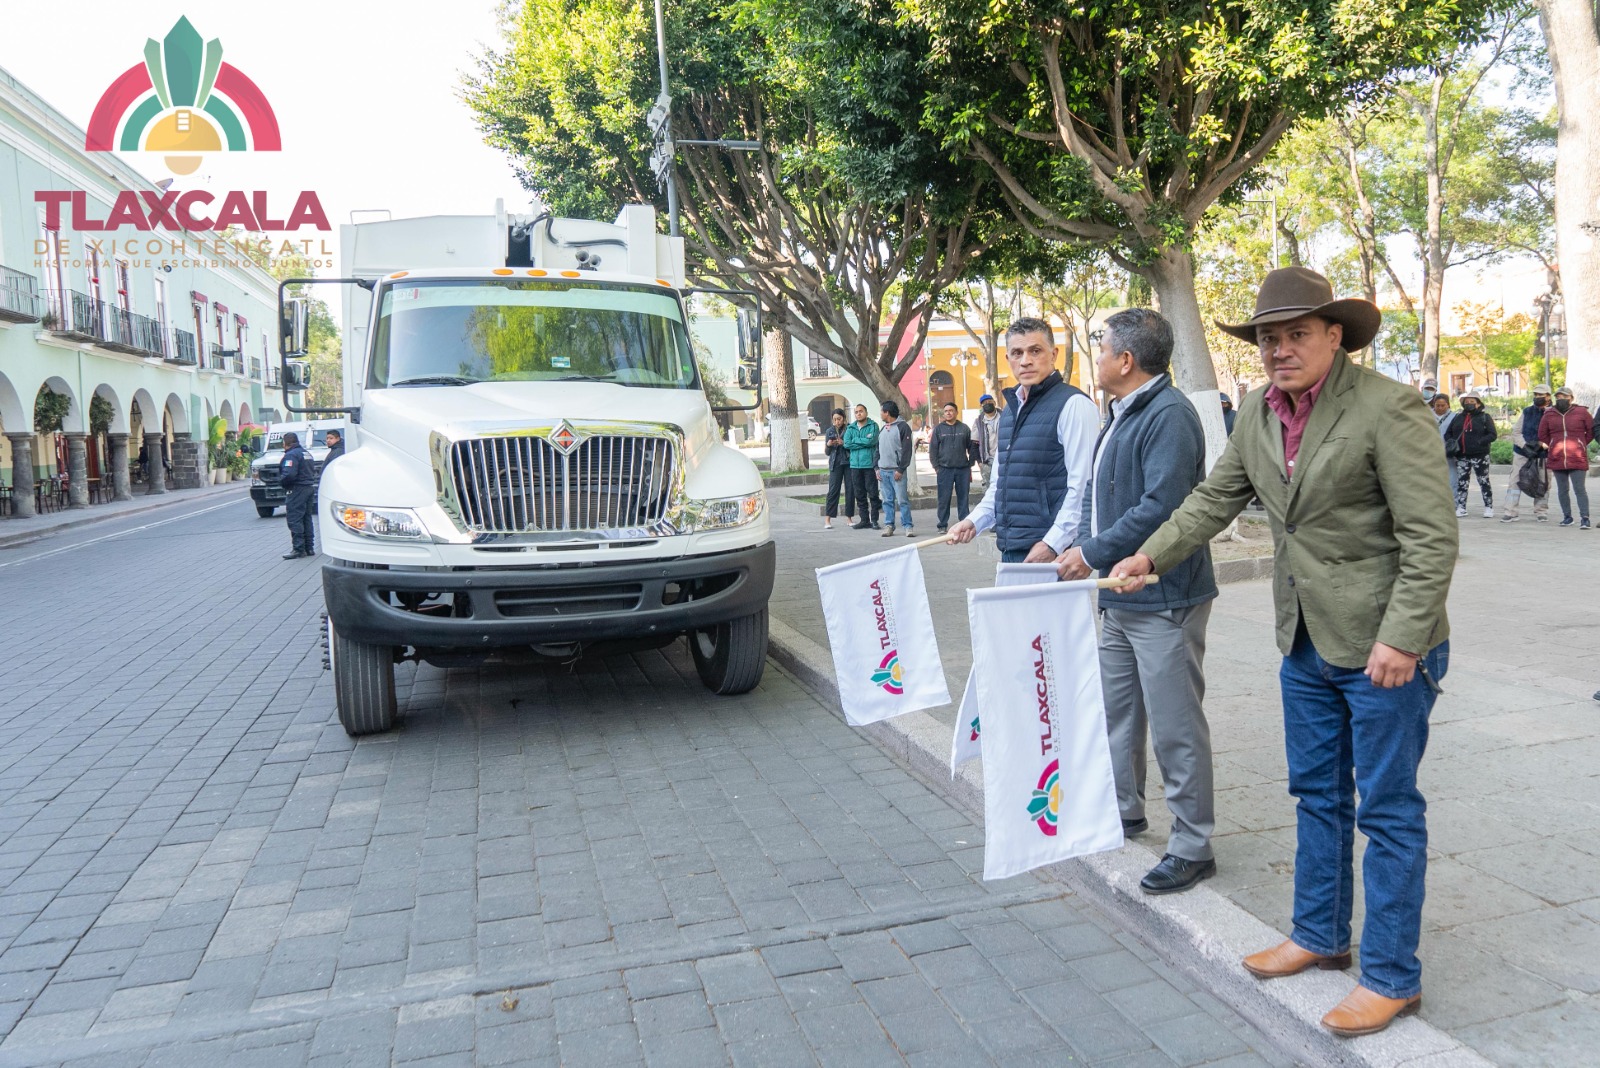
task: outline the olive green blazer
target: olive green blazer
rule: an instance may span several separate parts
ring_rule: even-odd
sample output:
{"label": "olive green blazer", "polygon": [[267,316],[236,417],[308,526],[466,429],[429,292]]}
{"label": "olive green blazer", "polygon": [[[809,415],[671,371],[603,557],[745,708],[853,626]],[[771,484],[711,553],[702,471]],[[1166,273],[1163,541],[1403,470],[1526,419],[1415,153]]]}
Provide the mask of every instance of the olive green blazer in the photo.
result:
{"label": "olive green blazer", "polygon": [[1228,526],[1254,496],[1263,501],[1275,547],[1276,636],[1280,650],[1288,655],[1301,617],[1318,652],[1330,663],[1345,668],[1364,668],[1375,641],[1421,656],[1449,636],[1445,604],[1458,552],[1458,532],[1441,438],[1434,417],[1413,389],[1355,364],[1340,349],[1311,413],[1291,479],[1286,475],[1282,423],[1265,402],[1266,386],[1250,392],[1238,408],[1233,435],[1211,473],[1141,548],[1160,574],[1175,566]]}

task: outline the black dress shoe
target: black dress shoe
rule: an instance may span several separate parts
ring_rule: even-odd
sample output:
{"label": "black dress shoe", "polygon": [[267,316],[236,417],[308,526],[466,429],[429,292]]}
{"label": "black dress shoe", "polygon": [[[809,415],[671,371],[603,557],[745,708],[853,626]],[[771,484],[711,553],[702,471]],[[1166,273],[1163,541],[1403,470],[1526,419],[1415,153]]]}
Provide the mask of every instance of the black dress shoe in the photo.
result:
{"label": "black dress shoe", "polygon": [[1133,836],[1144,832],[1149,829],[1149,824],[1147,818],[1142,818],[1131,820],[1123,818],[1122,821],[1122,828],[1125,836]]}
{"label": "black dress shoe", "polygon": [[1215,860],[1191,861],[1168,854],[1141,880],[1140,887],[1145,894],[1158,895],[1182,892],[1217,873]]}

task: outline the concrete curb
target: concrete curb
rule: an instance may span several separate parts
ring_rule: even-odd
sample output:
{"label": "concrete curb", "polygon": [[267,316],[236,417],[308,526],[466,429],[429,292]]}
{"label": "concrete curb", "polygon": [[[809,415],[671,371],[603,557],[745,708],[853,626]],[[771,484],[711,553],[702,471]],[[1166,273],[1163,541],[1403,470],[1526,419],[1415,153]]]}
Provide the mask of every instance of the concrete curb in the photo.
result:
{"label": "concrete curb", "polygon": [[[1138,881],[1160,856],[1132,841],[1122,849],[1047,868],[1047,873],[1117,918],[1131,933],[1278,1043],[1284,1052],[1307,1064],[1359,1068],[1486,1068],[1492,1063],[1450,1035],[1415,1017],[1402,1019],[1378,1035],[1352,1040],[1340,1039],[1320,1027],[1321,1016],[1356,986],[1353,974],[1315,971],[1272,983],[1256,980],[1239,965],[1241,957],[1282,940],[1283,935],[1204,884],[1183,894],[1152,898],[1138,890]],[[969,762],[952,778],[948,770],[952,730],[921,711],[857,729],[930,784],[939,788],[972,819],[981,823],[983,816],[982,777],[978,762]],[[822,699],[842,719],[832,661],[826,648],[779,620],[770,620],[770,656]]]}
{"label": "concrete curb", "polygon": [[30,519],[6,519],[0,522],[0,549],[41,540],[62,532],[112,520],[141,514],[186,503],[219,498],[230,492],[248,491],[247,485],[228,483],[221,486],[204,487],[193,491],[169,491],[150,503],[112,510],[107,506],[91,506],[85,509],[66,511],[51,514],[70,517],[67,521],[51,522],[47,525],[11,532],[6,529],[13,523],[30,523]]}

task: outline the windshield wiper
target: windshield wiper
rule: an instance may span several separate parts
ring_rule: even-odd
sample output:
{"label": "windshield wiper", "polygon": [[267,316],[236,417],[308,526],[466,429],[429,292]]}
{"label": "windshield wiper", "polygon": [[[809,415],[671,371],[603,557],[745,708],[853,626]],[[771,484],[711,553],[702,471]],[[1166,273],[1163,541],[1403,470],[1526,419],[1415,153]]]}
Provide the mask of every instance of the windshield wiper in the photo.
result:
{"label": "windshield wiper", "polygon": [[436,385],[457,386],[473,384],[483,380],[458,375],[436,375],[418,376],[389,383],[389,387],[416,386],[431,386]]}

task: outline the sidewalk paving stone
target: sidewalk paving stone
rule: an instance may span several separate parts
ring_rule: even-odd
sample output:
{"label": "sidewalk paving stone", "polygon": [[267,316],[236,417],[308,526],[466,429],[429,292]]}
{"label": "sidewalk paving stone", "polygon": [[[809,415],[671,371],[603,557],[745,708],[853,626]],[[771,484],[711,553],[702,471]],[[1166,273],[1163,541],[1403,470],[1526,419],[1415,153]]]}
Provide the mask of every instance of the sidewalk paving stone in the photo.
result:
{"label": "sidewalk paving stone", "polygon": [[[705,693],[683,648],[580,664],[575,672],[401,667],[402,727],[392,734],[352,742],[337,725],[319,647],[320,588],[315,567],[278,560],[282,530],[240,503],[146,531],[84,545],[8,568],[0,628],[24,626],[70,648],[0,663],[2,692],[26,696],[0,710],[0,916],[16,921],[0,951],[0,1061],[66,1065],[845,1064],[1059,1063],[1092,1047],[1100,1059],[1160,1049],[1155,1023],[1197,1017],[1273,1065],[1290,1063],[1264,1036],[1200,993],[1151,971],[1132,942],[1095,946],[1099,987],[1161,989],[1161,1022],[1097,992],[1078,961],[1041,940],[1054,932],[1121,928],[1058,884],[1031,876],[986,885],[976,873],[982,830],[772,666],[756,694],[723,700]],[[84,612],[102,589],[134,572],[158,585],[136,612]],[[249,631],[194,626],[220,603],[254,605]],[[196,570],[170,546],[227,546],[229,566]],[[132,517],[96,526],[94,539],[143,524]],[[38,548],[0,549],[0,565]]]}

